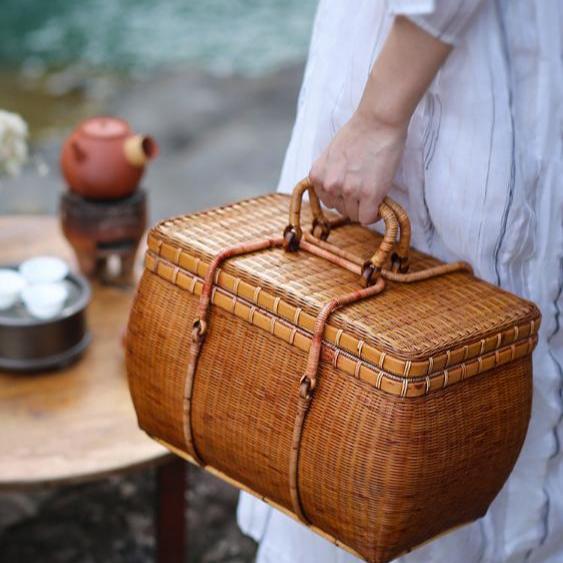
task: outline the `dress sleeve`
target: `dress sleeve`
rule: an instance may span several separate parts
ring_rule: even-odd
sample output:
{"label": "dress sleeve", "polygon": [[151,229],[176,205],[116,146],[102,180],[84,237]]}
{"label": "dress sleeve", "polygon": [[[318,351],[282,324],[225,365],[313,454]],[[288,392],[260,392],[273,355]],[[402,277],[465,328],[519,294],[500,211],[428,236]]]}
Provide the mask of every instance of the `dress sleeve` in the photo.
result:
{"label": "dress sleeve", "polygon": [[457,45],[467,25],[479,7],[486,0],[388,0],[389,11],[393,14],[406,16],[417,25],[438,39],[452,45]]}

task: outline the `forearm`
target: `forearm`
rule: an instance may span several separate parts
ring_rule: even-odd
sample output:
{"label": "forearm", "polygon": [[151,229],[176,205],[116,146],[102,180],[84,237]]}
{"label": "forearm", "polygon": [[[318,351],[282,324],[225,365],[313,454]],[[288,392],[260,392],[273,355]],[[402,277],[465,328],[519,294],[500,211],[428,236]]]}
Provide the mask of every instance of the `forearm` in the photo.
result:
{"label": "forearm", "polygon": [[402,155],[409,121],[417,105],[451,50],[451,46],[438,40],[404,17],[397,16],[380,54],[374,64],[358,108],[349,121],[342,127],[326,149],[314,163],[309,175],[317,193],[325,205],[336,209],[353,220],[368,224],[376,221],[380,203],[389,191]]}
{"label": "forearm", "polygon": [[435,38],[403,16],[397,16],[381,51],[373,66],[357,111],[363,118],[392,126],[402,126],[407,124],[417,105],[453,47]]}

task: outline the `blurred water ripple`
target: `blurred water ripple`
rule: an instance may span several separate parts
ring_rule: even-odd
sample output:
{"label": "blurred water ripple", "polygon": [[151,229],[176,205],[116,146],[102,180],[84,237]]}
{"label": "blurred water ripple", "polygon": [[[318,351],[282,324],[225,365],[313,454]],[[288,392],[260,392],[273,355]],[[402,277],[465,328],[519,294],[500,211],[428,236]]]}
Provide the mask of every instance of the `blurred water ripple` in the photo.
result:
{"label": "blurred water ripple", "polygon": [[79,0],[2,0],[0,23],[0,64],[39,73],[49,67],[81,64],[93,67],[139,72],[178,65],[193,64],[218,74],[240,73],[254,75],[305,57],[317,0]]}

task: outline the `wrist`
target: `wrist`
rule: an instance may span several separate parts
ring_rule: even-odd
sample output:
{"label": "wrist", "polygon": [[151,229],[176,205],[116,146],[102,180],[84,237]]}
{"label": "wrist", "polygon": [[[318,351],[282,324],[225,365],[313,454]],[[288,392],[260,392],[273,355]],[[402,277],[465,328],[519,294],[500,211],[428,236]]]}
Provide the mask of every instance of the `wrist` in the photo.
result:
{"label": "wrist", "polygon": [[402,109],[385,104],[374,103],[374,99],[366,100],[362,100],[355,112],[354,117],[370,128],[381,131],[394,131],[400,134],[405,133],[408,128],[412,112],[408,110]]}
{"label": "wrist", "polygon": [[395,108],[388,105],[380,106],[376,104],[371,104],[361,103],[354,114],[365,123],[379,129],[385,129],[406,130],[409,124],[412,112],[407,110]]}

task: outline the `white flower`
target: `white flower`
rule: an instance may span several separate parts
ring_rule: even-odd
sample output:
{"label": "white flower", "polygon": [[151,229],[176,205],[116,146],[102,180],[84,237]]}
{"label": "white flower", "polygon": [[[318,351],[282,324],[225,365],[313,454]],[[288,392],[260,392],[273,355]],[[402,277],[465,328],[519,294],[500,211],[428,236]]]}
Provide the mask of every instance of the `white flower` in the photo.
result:
{"label": "white flower", "polygon": [[18,174],[22,166],[27,159],[28,155],[27,139],[28,135],[28,128],[26,123],[19,115],[5,111],[0,110],[0,176],[4,174],[14,176]]}

